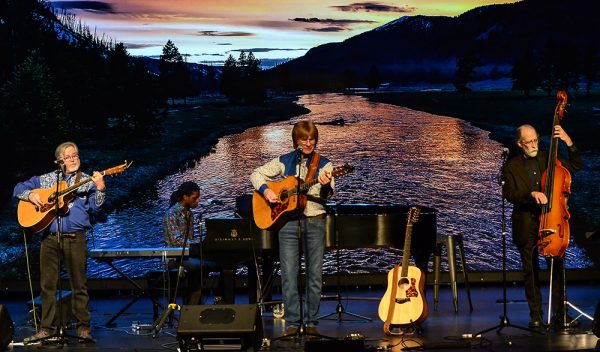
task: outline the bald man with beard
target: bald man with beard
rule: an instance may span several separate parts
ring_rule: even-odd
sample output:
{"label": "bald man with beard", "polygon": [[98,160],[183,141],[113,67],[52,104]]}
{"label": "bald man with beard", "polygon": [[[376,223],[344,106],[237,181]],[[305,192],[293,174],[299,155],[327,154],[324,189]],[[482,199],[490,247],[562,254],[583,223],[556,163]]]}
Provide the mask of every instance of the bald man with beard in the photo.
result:
{"label": "bald man with beard", "polygon": [[[543,205],[547,204],[548,200],[541,188],[541,176],[547,167],[548,157],[548,151],[539,151],[538,142],[538,134],[532,125],[522,125],[516,129],[515,142],[520,151],[517,155],[508,160],[503,170],[503,192],[506,199],[513,204],[512,223],[513,241],[519,251],[523,268],[525,292],[530,311],[529,328],[542,328],[542,301],[539,278],[539,261],[537,244],[539,227],[539,220]],[[565,307],[563,287],[564,279],[563,258],[554,258],[552,297],[553,321],[556,327],[562,327]],[[560,125],[555,125],[552,135],[564,142],[568,151],[569,159],[558,158],[564,167],[573,173],[581,169],[583,165],[580,153],[569,136]],[[578,325],[579,321],[573,321],[570,326]],[[547,264],[550,269],[550,258],[546,258]],[[568,323],[573,319],[568,318]]]}

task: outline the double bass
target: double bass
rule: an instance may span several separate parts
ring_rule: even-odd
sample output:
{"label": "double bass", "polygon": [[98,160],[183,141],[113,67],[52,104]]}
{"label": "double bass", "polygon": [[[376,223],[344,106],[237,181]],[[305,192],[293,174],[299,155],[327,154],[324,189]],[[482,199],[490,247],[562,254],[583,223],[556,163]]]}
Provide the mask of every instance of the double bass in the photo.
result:
{"label": "double bass", "polygon": [[569,221],[570,215],[567,208],[567,200],[571,193],[570,189],[571,183],[571,175],[568,169],[563,166],[561,162],[557,157],[558,145],[558,137],[554,137],[554,127],[558,125],[564,116],[564,112],[567,101],[567,95],[565,91],[558,91],[557,96],[558,102],[555,108],[552,128],[550,150],[549,148],[547,167],[541,176],[542,192],[546,195],[548,202],[542,207],[538,237],[538,247],[541,254],[545,257],[555,257],[562,258],[568,246],[570,238],[570,232]]}

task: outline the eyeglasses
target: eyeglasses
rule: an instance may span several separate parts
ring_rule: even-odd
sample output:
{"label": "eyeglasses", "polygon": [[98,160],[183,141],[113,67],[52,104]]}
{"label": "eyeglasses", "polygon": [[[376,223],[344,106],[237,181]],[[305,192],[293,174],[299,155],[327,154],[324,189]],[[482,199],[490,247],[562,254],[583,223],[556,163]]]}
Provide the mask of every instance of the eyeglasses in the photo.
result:
{"label": "eyeglasses", "polygon": [[72,154],[74,155],[65,156],[64,155],[62,159],[66,161],[74,161],[79,159],[79,155],[77,154]]}
{"label": "eyeglasses", "polygon": [[531,139],[533,140],[525,141],[520,141],[520,143],[526,146],[532,146],[538,144],[538,139]]}

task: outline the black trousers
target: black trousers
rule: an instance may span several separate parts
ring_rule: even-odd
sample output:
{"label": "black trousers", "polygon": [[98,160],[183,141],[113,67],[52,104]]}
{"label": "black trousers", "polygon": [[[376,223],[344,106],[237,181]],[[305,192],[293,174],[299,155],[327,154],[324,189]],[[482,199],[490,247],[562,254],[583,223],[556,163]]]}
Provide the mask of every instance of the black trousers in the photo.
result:
{"label": "black trousers", "polygon": [[[545,310],[542,306],[542,299],[539,276],[540,267],[539,264],[539,251],[537,246],[538,230],[537,226],[532,226],[528,234],[526,243],[518,248],[521,258],[524,278],[524,282],[526,298],[529,304],[530,314],[532,318],[537,317],[541,318],[543,316],[542,311]],[[563,290],[564,280],[564,259],[554,258],[553,276],[552,283],[552,314],[557,314],[562,315],[564,307],[564,294]],[[550,258],[546,258],[548,270],[550,270],[551,261]]]}
{"label": "black trousers", "polygon": [[54,329],[54,319],[56,312],[56,294],[60,270],[59,265],[59,257],[61,262],[66,269],[69,277],[70,288],[72,292],[72,311],[73,315],[77,320],[80,326],[90,327],[90,314],[88,308],[89,295],[87,289],[86,266],[87,250],[85,233],[82,232],[72,237],[62,237],[62,251],[60,251],[57,235],[48,235],[42,240],[40,254],[40,281],[42,306],[41,327],[44,329]]}

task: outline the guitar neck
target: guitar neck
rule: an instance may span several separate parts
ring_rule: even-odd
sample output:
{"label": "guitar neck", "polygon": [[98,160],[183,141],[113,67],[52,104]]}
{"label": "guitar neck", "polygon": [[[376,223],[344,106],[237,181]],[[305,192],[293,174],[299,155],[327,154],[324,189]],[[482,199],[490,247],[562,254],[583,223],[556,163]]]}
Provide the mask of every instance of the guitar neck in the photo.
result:
{"label": "guitar neck", "polygon": [[406,277],[408,273],[408,267],[410,254],[411,242],[412,227],[413,227],[412,223],[409,222],[406,229],[404,246],[403,253],[403,255],[401,277]]}
{"label": "guitar neck", "polygon": [[417,220],[419,215],[419,209],[415,207],[411,207],[408,212],[407,217],[407,222],[405,234],[405,240],[404,245],[402,265],[402,269],[401,273],[402,277],[406,277],[408,274],[408,266],[410,255],[411,242],[412,230],[414,224]]}
{"label": "guitar neck", "polygon": [[62,196],[68,194],[77,189],[81,186],[87,183],[92,180],[91,176],[90,178],[85,179],[71,186],[70,186],[63,190],[59,192],[59,196]]}
{"label": "guitar neck", "polygon": [[300,188],[300,192],[306,191],[307,190],[311,187],[318,183],[318,179],[314,179],[310,181],[305,183],[301,184]]}
{"label": "guitar neck", "polygon": [[[68,194],[77,189],[83,185],[93,180],[91,179],[93,178],[89,177],[71,186],[70,186],[63,190],[59,192],[59,196],[62,196]],[[101,172],[100,172],[103,176],[106,175],[107,171],[106,170]]]}

